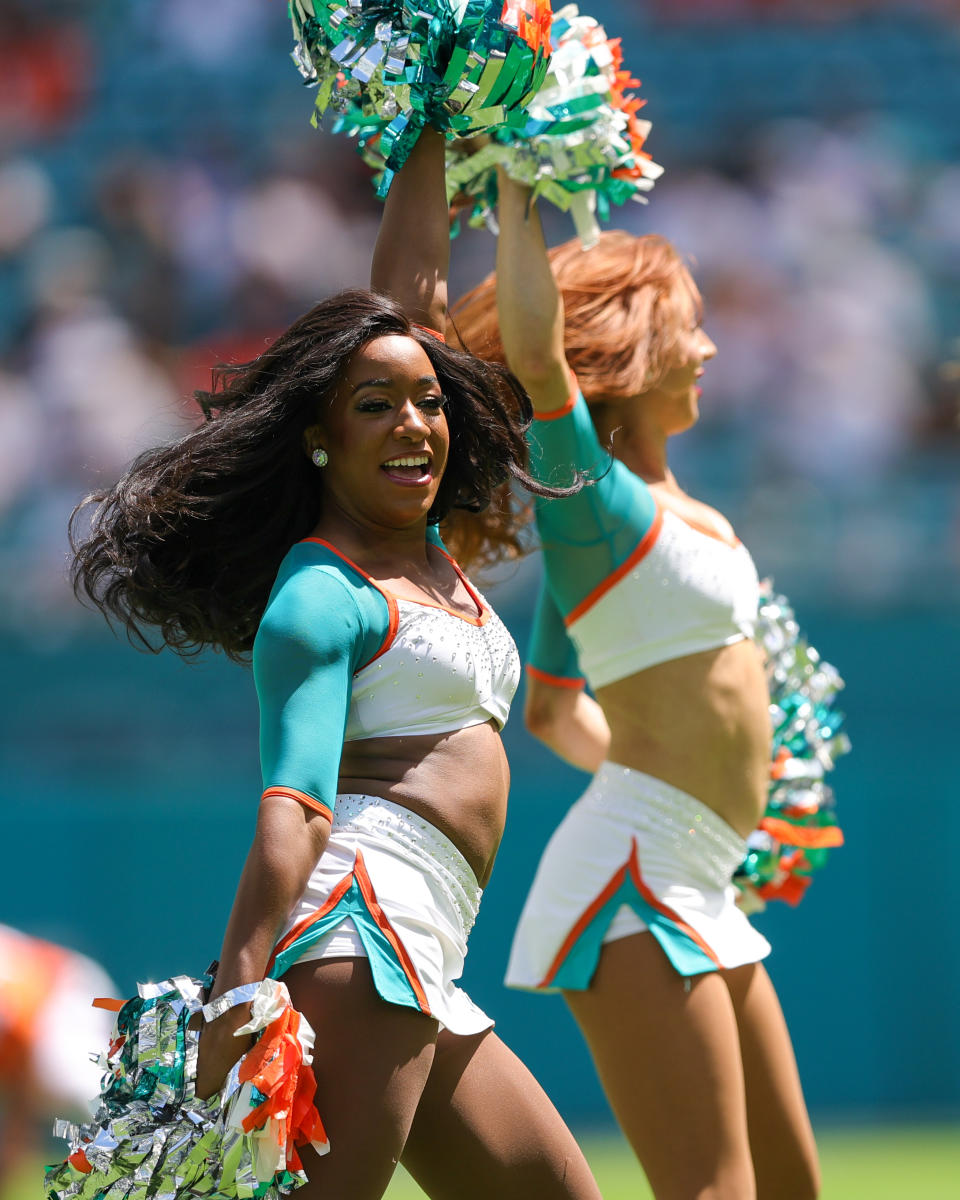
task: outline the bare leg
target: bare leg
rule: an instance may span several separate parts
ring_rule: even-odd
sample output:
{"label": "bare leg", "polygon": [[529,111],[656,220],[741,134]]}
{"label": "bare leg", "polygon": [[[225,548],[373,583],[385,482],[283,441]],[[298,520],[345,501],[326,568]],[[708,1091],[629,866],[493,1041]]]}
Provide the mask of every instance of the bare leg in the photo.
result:
{"label": "bare leg", "polygon": [[546,1094],[520,1060],[490,1031],[471,1037],[459,1037],[443,1031],[438,1040],[435,1061],[403,1154],[403,1164],[433,1200],[600,1200],[600,1194],[581,1151]]}
{"label": "bare leg", "polygon": [[813,1200],[819,1193],[820,1181],[817,1151],[802,1092],[791,1041],[772,982],[762,964],[752,964],[724,972],[739,1025],[750,1140],[759,1200]]}
{"label": "bare leg", "polygon": [[395,1170],[434,1057],[438,1023],[415,1010],[386,1003],[376,993],[366,958],[324,960],[295,965],[284,975],[294,1006],[305,1015],[317,1033],[313,1067],[317,1078],[317,1106],[330,1139],[331,1151],[321,1158],[310,1152],[304,1156],[309,1182],[297,1195],[328,1200],[379,1200]]}
{"label": "bare leg", "polygon": [[736,1017],[726,982],[718,972],[685,979],[675,972],[651,934],[646,931],[605,945],[589,990],[563,993],[585,1037],[613,1111],[642,1164],[658,1200],[753,1200],[756,1194],[748,1136],[744,1082]]}

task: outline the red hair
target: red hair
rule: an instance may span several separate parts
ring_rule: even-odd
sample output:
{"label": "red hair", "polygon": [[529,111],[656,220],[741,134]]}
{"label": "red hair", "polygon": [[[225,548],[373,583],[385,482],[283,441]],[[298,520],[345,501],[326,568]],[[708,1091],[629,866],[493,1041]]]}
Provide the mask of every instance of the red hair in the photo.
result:
{"label": "red hair", "polygon": [[[588,402],[615,404],[637,396],[655,386],[672,364],[673,352],[685,322],[684,299],[692,300],[698,319],[701,307],[700,293],[674,246],[659,235],[634,236],[617,230],[603,232],[596,246],[585,252],[576,238],[549,251],[551,266],[563,299],[566,357]],[[496,308],[495,277],[493,273],[454,305],[448,337],[487,361],[505,362]]]}

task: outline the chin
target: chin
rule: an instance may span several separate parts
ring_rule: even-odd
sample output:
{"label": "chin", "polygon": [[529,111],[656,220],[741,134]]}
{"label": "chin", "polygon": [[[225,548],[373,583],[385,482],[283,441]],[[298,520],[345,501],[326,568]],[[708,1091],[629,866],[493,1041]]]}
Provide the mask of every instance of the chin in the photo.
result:
{"label": "chin", "polygon": [[694,406],[676,414],[675,420],[669,432],[669,436],[674,436],[690,430],[698,423],[700,416],[699,409]]}

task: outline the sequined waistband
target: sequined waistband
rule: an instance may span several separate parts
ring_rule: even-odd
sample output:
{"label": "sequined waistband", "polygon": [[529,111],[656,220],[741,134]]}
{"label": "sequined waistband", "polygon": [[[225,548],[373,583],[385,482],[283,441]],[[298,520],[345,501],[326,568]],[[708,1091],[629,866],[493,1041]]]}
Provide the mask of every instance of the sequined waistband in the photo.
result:
{"label": "sequined waistband", "polygon": [[687,793],[662,780],[616,763],[605,762],[597,772],[587,790],[574,807],[594,814],[615,817],[627,823],[645,837],[661,842],[672,842],[681,861],[694,863],[707,870],[716,883],[727,883],[747,852],[747,842],[712,809]]}
{"label": "sequined waistband", "polygon": [[331,836],[354,829],[369,832],[380,831],[416,859],[428,860],[430,868],[443,879],[455,896],[459,891],[458,902],[464,908],[468,926],[472,924],[479,906],[482,890],[470,865],[452,841],[434,825],[409,809],[381,797],[350,793],[337,796]]}

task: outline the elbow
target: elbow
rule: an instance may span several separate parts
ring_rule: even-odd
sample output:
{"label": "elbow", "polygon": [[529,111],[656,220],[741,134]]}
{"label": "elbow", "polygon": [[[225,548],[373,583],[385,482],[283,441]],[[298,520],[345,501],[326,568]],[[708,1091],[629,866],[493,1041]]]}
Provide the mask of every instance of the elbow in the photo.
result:
{"label": "elbow", "polygon": [[548,698],[541,695],[528,693],[524,708],[524,722],[529,734],[548,745],[552,742],[557,727],[557,716],[555,707]]}

